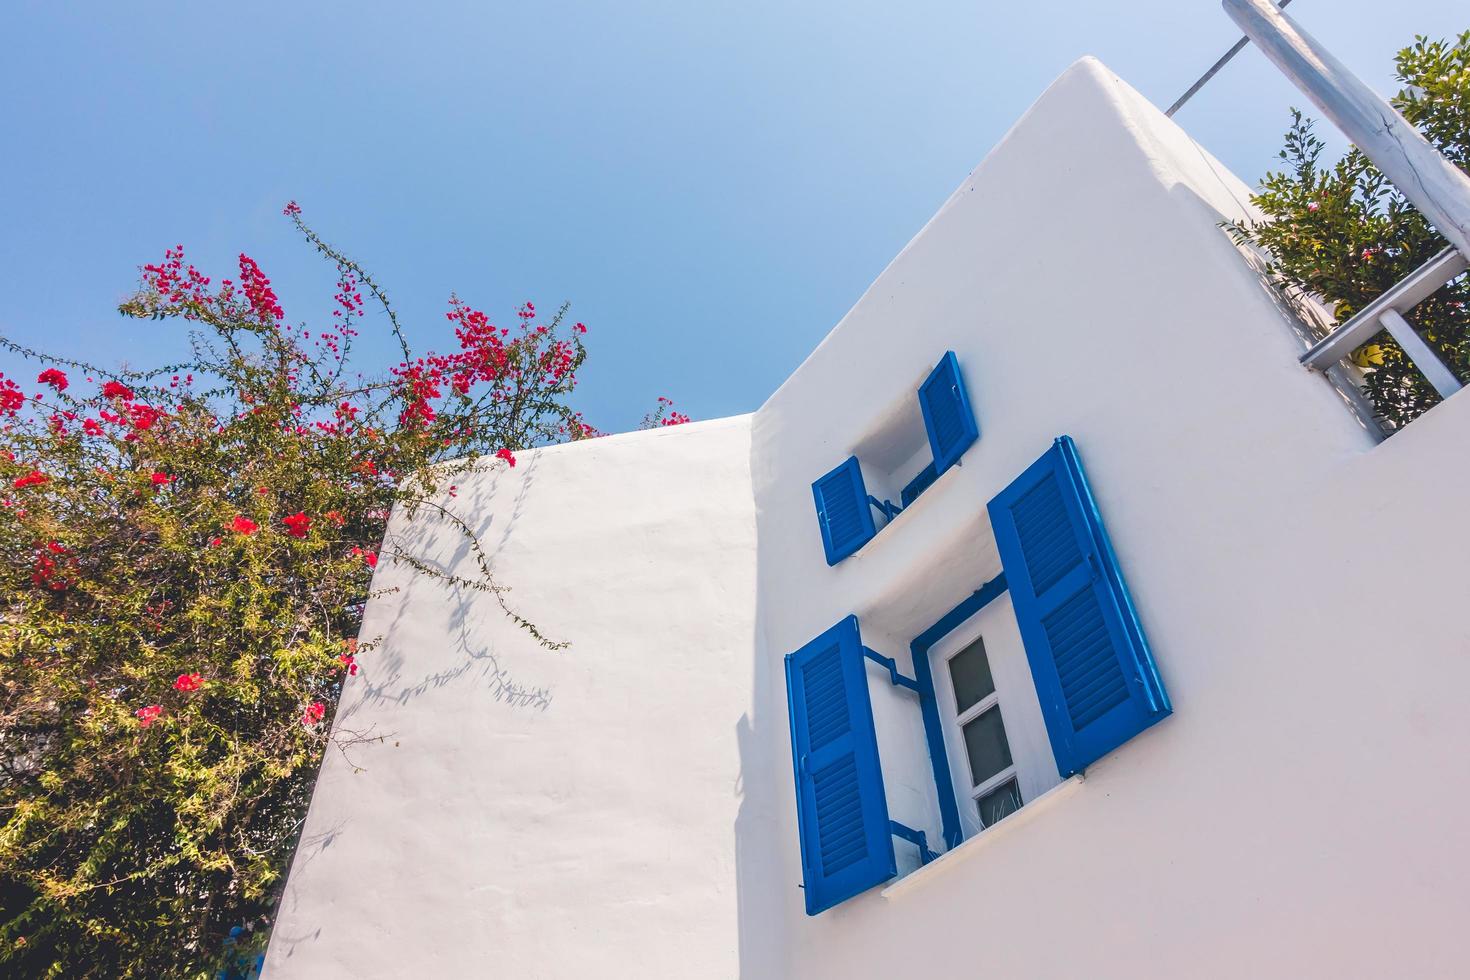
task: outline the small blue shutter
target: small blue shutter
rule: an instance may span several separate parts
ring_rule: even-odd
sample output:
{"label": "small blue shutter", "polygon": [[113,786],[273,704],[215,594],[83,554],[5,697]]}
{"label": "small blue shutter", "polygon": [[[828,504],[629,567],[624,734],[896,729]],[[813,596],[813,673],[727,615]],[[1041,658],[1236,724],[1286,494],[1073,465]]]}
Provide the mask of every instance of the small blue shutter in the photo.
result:
{"label": "small blue shutter", "polygon": [[785,658],[801,854],[807,915],[815,915],[897,874],[857,617],[850,616]]}
{"label": "small blue shutter", "polygon": [[1171,706],[1139,623],[1072,440],[1066,436],[989,503],[989,512],[1015,611],[1060,774],[1069,777],[1172,712]]}
{"label": "small blue shutter", "polygon": [[821,534],[828,564],[833,565],[857,551],[877,533],[858,459],[853,456],[815,482],[812,486]]}
{"label": "small blue shutter", "polygon": [[936,476],[941,475],[961,457],[964,452],[978,437],[978,428],[955,354],[951,351],[946,353],[919,389],[918,395],[926,430],[933,455]]}

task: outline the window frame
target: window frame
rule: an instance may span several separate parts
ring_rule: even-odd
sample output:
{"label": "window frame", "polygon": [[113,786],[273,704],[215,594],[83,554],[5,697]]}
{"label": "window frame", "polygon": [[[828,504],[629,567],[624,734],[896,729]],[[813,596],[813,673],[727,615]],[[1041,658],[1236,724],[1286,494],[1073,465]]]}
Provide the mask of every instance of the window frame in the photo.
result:
{"label": "window frame", "polygon": [[[945,674],[934,682],[938,713],[949,758],[949,776],[957,802],[963,839],[967,840],[989,828],[980,818],[979,801],[1014,778],[1022,808],[1062,782],[1053,754],[1029,664],[1007,590],[997,596],[933,641],[928,651],[935,673]],[[977,786],[974,780],[964,736],[964,725],[994,708],[999,709],[1012,763]],[[995,690],[961,712],[950,663],[978,640],[983,640]],[[1006,660],[997,671],[997,653]]]}

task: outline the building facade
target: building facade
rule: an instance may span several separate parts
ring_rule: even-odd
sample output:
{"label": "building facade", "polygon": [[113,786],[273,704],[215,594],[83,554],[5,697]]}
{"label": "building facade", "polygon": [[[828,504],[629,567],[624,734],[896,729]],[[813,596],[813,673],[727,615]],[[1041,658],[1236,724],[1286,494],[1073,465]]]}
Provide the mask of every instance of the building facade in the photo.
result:
{"label": "building facade", "polygon": [[[325,762],[266,960],[266,977],[835,978],[985,974],[1022,977],[1459,976],[1466,970],[1452,937],[1470,912],[1467,838],[1470,639],[1460,564],[1470,545],[1461,505],[1470,475],[1470,400],[1454,396],[1382,442],[1327,379],[1301,368],[1301,324],[1220,224],[1249,214],[1248,188],[1096,60],[1084,59],[1055,81],[784,385],[751,415],[542,449],[460,485],[453,502],[490,552],[508,604],[568,648],[546,651],[483,596],[464,596],[384,561],[362,632],[383,641],[345,688],[336,728],[369,739]],[[421,558],[451,570],[473,560],[456,537],[424,514],[391,527]]]}

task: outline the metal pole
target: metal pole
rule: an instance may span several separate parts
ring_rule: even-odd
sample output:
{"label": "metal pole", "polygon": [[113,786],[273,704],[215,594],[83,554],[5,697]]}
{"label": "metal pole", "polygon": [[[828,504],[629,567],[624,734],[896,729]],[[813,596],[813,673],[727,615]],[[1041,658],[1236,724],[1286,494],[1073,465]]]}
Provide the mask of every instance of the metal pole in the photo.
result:
{"label": "metal pole", "polygon": [[[1171,117],[1250,42],[1248,37],[1242,37],[1181,96],[1166,110],[1165,115]],[[1280,0],[1277,8],[1284,9],[1292,0]]]}
{"label": "metal pole", "polygon": [[1285,75],[1372,160],[1402,194],[1464,255],[1470,256],[1470,178],[1430,144],[1388,103],[1375,93],[1269,0],[1222,0],[1225,11]]}

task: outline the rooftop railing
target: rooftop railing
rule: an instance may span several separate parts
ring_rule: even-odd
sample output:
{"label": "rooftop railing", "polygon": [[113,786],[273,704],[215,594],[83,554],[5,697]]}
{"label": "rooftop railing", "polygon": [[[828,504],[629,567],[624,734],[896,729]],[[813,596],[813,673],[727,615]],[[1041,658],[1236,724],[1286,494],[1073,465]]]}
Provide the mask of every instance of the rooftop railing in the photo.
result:
{"label": "rooftop railing", "polygon": [[1424,138],[1391,104],[1374,92],[1270,0],[1223,0],[1223,7],[1250,40],[1354,143],[1450,244],[1447,248],[1309,348],[1300,360],[1309,368],[1326,373],[1381,330],[1386,330],[1441,397],[1450,397],[1463,385],[1407,321],[1403,315],[1470,267],[1470,177]]}

